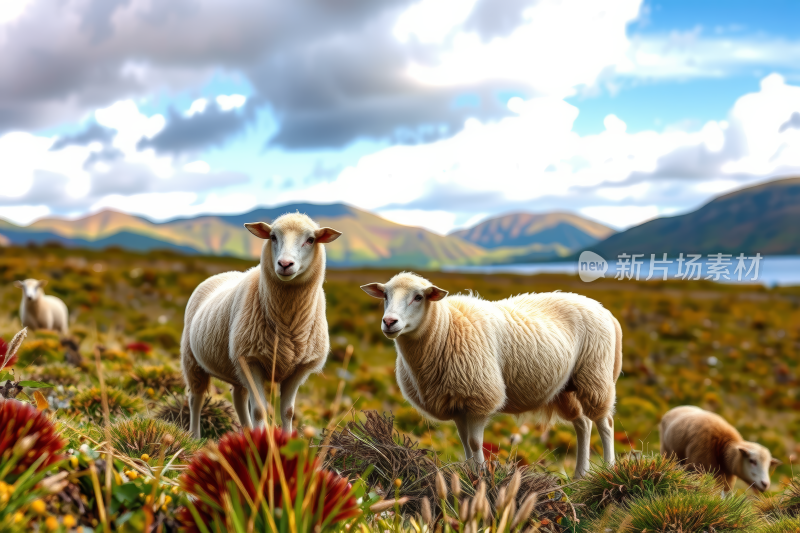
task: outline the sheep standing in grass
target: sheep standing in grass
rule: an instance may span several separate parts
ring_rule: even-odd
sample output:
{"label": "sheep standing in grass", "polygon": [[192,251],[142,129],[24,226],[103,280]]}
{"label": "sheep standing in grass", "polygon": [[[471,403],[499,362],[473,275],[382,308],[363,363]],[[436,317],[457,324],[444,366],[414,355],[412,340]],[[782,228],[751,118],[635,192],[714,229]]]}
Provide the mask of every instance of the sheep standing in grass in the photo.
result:
{"label": "sheep standing in grass", "polygon": [[691,467],[713,473],[722,484],[724,491],[731,491],[737,476],[756,490],[763,492],[769,488],[771,482],[769,470],[772,465],[781,464],[777,459],[772,458],[770,451],[760,444],[743,440],[739,432],[720,416],[694,406],[680,406],[672,409],[665,414],[660,422],[661,452],[666,455],[674,455]]}
{"label": "sheep standing in grass", "polygon": [[[211,277],[196,288],[187,305],[181,345],[181,365],[186,383],[190,410],[190,428],[196,438],[200,437],[200,409],[212,376],[233,384],[233,405],[243,426],[263,422],[259,403],[266,406],[271,381],[280,384],[280,414],[283,429],[291,431],[297,389],[311,374],[322,370],[329,350],[325,298],[322,287],[325,273],[325,253],[323,245],[337,239],[341,232],[328,228],[321,228],[305,214],[287,214],[277,218],[271,226],[262,222],[244,224],[252,234],[266,241],[262,250],[260,265],[245,272],[228,272]],[[244,357],[255,384],[253,390],[238,360]],[[273,358],[273,351],[277,346],[277,357]],[[250,398],[250,412],[246,409]]]}
{"label": "sheep standing in grass", "polygon": [[20,309],[20,317],[23,325],[33,330],[40,329],[54,330],[64,335],[68,334],[68,312],[67,307],[63,301],[55,296],[45,295],[43,287],[47,284],[47,280],[27,279],[23,281],[15,281],[14,285],[23,291]]}
{"label": "sheep standing in grass", "polygon": [[622,367],[621,330],[618,321],[600,303],[582,296],[566,293],[525,294],[493,303],[473,296],[458,295],[445,298],[448,293],[415,274],[400,273],[385,284],[373,283],[361,287],[371,296],[384,299],[382,330],[387,337],[394,340],[398,354],[396,372],[399,385],[406,399],[421,412],[435,419],[455,421],[467,458],[483,463],[483,431],[491,416],[498,413],[519,414],[530,411],[539,411],[549,418],[555,415],[572,422],[577,434],[577,463],[575,477],[581,477],[588,471],[592,421],[596,423],[602,440],[605,461],[613,463],[613,411],[615,400],[615,383]]}

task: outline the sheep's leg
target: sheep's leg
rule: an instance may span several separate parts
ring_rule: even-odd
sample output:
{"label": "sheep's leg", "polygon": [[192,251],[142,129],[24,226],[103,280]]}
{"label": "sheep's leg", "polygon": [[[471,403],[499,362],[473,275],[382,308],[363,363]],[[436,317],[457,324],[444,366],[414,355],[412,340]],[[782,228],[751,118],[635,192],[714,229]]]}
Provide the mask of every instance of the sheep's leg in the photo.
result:
{"label": "sheep's leg", "polygon": [[182,339],[181,356],[181,361],[182,371],[186,384],[187,396],[190,418],[190,431],[196,439],[201,439],[200,418],[204,395],[208,389],[210,382],[210,376],[197,362],[192,353],[184,332],[184,338]]}
{"label": "sheep's leg", "polygon": [[248,403],[249,393],[246,387],[240,386],[234,386],[232,392],[233,402],[240,424],[244,427],[248,427],[252,428],[251,418],[250,420]]}
{"label": "sheep's leg", "polygon": [[483,466],[484,462],[485,462],[483,450],[483,436],[485,427],[489,417],[468,417],[468,443],[472,453],[472,458],[478,466]]}
{"label": "sheep's leg", "polygon": [[200,417],[205,391],[201,392],[195,392],[188,392],[188,402],[190,410],[190,431],[196,440],[201,438]]}
{"label": "sheep's leg", "polygon": [[293,375],[284,380],[280,386],[281,391],[280,404],[281,425],[283,430],[290,432],[292,431],[292,423],[294,414],[295,400],[299,388],[314,371],[312,366],[301,367],[296,370]]}
{"label": "sheep's leg", "polygon": [[247,388],[250,398],[250,418],[252,427],[263,427],[266,423],[266,411],[269,405],[265,391],[266,381],[266,375],[261,365],[254,363],[248,365],[256,390],[252,390],[248,380]]}
{"label": "sheep's leg", "polygon": [[467,418],[463,415],[459,415],[454,419],[462,445],[463,445],[465,453],[465,460],[468,461],[474,456],[469,445],[469,432]]}
{"label": "sheep's leg", "polygon": [[592,421],[585,416],[581,416],[572,421],[577,437],[577,455],[576,462],[575,479],[580,479],[588,472],[589,466],[590,441],[592,426]]}
{"label": "sheep's leg", "polygon": [[598,432],[600,436],[603,448],[603,454],[604,460],[609,466],[614,464],[615,459],[613,435],[613,419],[611,415],[608,415],[596,421]]}

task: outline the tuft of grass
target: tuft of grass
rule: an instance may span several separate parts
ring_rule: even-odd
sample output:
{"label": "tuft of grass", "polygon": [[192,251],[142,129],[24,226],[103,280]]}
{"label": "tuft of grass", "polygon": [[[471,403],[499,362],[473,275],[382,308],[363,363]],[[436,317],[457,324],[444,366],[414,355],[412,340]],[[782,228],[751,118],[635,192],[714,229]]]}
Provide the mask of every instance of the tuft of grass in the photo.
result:
{"label": "tuft of grass", "polygon": [[800,516],[800,480],[797,478],[793,478],[789,484],[784,489],[779,497],[778,508],[785,513],[791,516]]}
{"label": "tuft of grass", "polygon": [[795,533],[800,532],[800,518],[784,514],[780,514],[768,519],[766,524],[762,528],[758,530],[758,533]]}
{"label": "tuft of grass", "polygon": [[744,495],[730,494],[723,498],[718,494],[694,490],[682,490],[663,495],[649,494],[629,501],[627,506],[618,508],[611,521],[611,530],[627,533],[668,532],[700,532],[704,531],[722,533],[757,531],[756,527],[763,523],[751,501]]}
{"label": "tuft of grass", "polygon": [[785,513],[782,507],[782,494],[774,494],[766,495],[760,494],[754,497],[754,505],[760,514],[765,517],[774,517]]}
{"label": "tuft of grass", "polygon": [[29,370],[29,379],[47,383],[66,386],[77,385],[81,380],[81,375],[74,367],[64,363],[53,363],[40,367],[34,367]]}
{"label": "tuft of grass", "polygon": [[22,367],[33,365],[44,365],[49,363],[62,362],[65,360],[61,344],[57,338],[47,335],[46,332],[37,332],[37,339],[26,342],[19,350],[17,366]]}
{"label": "tuft of grass", "polygon": [[184,389],[184,382],[182,374],[166,363],[165,365],[144,365],[135,367],[132,371],[126,378],[124,382],[124,387],[129,390],[144,391],[151,388],[155,391],[162,392],[166,391],[179,392]]}
{"label": "tuft of grass", "polygon": [[[518,478],[513,497],[516,507],[520,507],[529,495],[538,494],[537,501],[531,511],[538,519],[552,522],[575,514],[566,497],[560,479],[551,473],[538,471],[533,467],[521,466],[512,461],[505,462],[489,461],[486,468],[478,470],[466,463],[456,463],[440,466],[438,458],[432,450],[420,448],[417,442],[394,427],[395,418],[391,415],[381,415],[375,411],[363,411],[364,419],[355,417],[343,427],[322,434],[323,443],[328,438],[328,456],[324,467],[334,470],[351,479],[362,478],[367,482],[369,489],[384,497],[405,497],[409,500],[403,507],[403,514],[409,516],[422,511],[422,502],[427,498],[433,511],[441,512],[443,505],[448,516],[457,516],[458,498],[475,498],[480,485],[486,486],[484,496],[489,507],[486,516],[496,514],[502,506],[498,501],[500,494],[508,493],[513,477]],[[459,480],[461,494],[457,498],[448,490],[436,489],[437,474],[450,481],[455,474]],[[450,492],[447,498],[440,498],[441,492]],[[399,488],[393,483],[398,479],[403,480]]]}
{"label": "tuft of grass", "polygon": [[[102,423],[103,419],[102,394],[100,387],[93,387],[82,391],[75,395],[71,401],[72,405],[73,411],[84,416],[91,422],[98,423]],[[110,388],[107,391],[109,412],[112,418],[123,416],[131,416],[144,410],[144,405],[141,399],[137,397],[133,397],[118,389]]]}
{"label": "tuft of grass", "polygon": [[103,431],[102,427],[96,424],[90,423],[85,423],[78,425],[73,425],[72,421],[56,420],[57,433],[67,442],[65,448],[69,450],[78,450],[82,444],[86,441],[84,435],[102,435]]}
{"label": "tuft of grass", "polygon": [[[201,434],[203,438],[216,440],[225,434],[232,431],[237,432],[242,430],[232,405],[223,398],[207,396],[204,401],[200,414]],[[154,418],[169,422],[186,431],[190,429],[190,417],[187,399],[181,396],[173,396],[164,403],[156,408],[154,412]]]}
{"label": "tuft of grass", "polygon": [[[122,454],[137,459],[145,454],[152,458],[158,458],[163,449],[166,462],[170,460],[177,455],[176,461],[186,462],[203,446],[204,442],[193,439],[188,432],[171,423],[161,420],[137,416],[132,418],[117,421],[108,427],[113,448]],[[104,439],[103,428],[97,427],[92,430],[94,440],[100,441]]]}
{"label": "tuft of grass", "polygon": [[321,437],[323,442],[328,441],[329,452],[325,467],[339,472],[346,477],[351,478],[362,475],[371,467],[370,473],[365,480],[371,489],[375,489],[383,496],[388,496],[394,492],[393,482],[397,479],[403,479],[401,495],[411,498],[407,508],[416,512],[421,497],[430,497],[434,495],[435,474],[438,470],[436,457],[433,451],[418,447],[418,443],[394,428],[394,415],[380,415],[375,411],[366,411],[364,421],[355,417],[342,428],[335,428],[332,432],[325,431]]}
{"label": "tuft of grass", "polygon": [[618,458],[614,465],[600,464],[594,466],[585,477],[575,482],[572,494],[573,500],[586,506],[592,514],[598,514],[611,504],[623,505],[633,499],[648,496],[665,494],[676,491],[698,491],[704,493],[711,493],[715,485],[714,476],[688,471],[673,457],[668,457],[657,453],[639,456],[623,456]]}

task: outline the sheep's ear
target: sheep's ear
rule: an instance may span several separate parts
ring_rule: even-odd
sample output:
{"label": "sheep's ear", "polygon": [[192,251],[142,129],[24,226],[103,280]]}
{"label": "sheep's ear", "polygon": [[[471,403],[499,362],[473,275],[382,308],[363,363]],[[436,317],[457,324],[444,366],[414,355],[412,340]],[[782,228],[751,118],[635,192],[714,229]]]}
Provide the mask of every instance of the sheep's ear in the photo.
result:
{"label": "sheep's ear", "polygon": [[435,286],[431,286],[425,290],[426,297],[430,301],[437,301],[441,300],[448,295],[448,291],[446,291]]}
{"label": "sheep's ear", "polygon": [[47,285],[48,281],[49,280],[38,280],[38,287],[42,288],[43,287]]}
{"label": "sheep's ear", "polygon": [[771,458],[770,464],[773,466],[777,466],[783,464],[782,461],[779,460],[773,457],[774,458]]}
{"label": "sheep's ear", "polygon": [[335,241],[342,233],[332,228],[325,227],[319,229],[315,231],[315,238],[316,242],[320,243],[325,244]]}
{"label": "sheep's ear", "polygon": [[22,288],[24,287],[24,283],[21,281],[18,280],[14,281],[14,286],[18,288]]}
{"label": "sheep's ear", "polygon": [[371,296],[381,299],[385,299],[386,296],[385,291],[385,286],[380,283],[372,283],[361,286],[362,290]]}
{"label": "sheep's ear", "polygon": [[271,226],[263,222],[257,222],[253,223],[245,223],[244,225],[251,233],[257,237],[265,240],[270,238],[271,232]]}
{"label": "sheep's ear", "polygon": [[741,455],[746,458],[749,458],[750,454],[750,452],[747,448],[741,447],[737,448],[739,449]]}

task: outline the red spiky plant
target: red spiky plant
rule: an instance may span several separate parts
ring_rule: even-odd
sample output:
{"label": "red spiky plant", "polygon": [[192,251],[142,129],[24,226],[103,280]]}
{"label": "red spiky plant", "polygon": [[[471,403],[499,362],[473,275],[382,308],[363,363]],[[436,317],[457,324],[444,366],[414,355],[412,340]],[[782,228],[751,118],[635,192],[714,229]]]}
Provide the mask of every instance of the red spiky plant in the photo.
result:
{"label": "red spiky plant", "polygon": [[307,524],[308,529],[321,528],[356,517],[361,513],[350,485],[345,478],[322,468],[318,460],[310,457],[307,443],[297,440],[277,428],[270,427],[236,433],[229,433],[222,438],[217,448],[209,448],[196,455],[181,480],[184,489],[197,500],[182,510],[179,517],[187,531],[199,532],[198,522],[205,524],[212,531],[225,531],[233,512],[254,524],[258,532],[271,523],[280,531],[290,512]]}
{"label": "red spiky plant", "polygon": [[[18,475],[25,471],[46,453],[46,459],[40,464],[40,469],[46,469],[52,464],[63,459],[60,453],[66,443],[57,433],[54,425],[45,414],[35,409],[32,405],[12,399],[0,399],[0,465],[6,463],[14,456],[15,452],[24,451],[23,455],[18,458],[11,471],[12,474]],[[20,451],[20,445],[26,449]]]}

